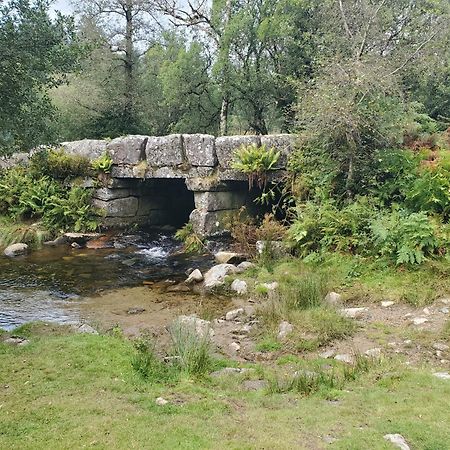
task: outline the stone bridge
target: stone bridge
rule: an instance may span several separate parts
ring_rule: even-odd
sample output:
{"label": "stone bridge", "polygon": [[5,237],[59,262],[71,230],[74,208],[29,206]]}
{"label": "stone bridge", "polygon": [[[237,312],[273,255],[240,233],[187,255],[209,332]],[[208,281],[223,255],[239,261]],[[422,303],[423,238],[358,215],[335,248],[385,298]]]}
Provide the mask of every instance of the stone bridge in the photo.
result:
{"label": "stone bridge", "polygon": [[[86,188],[94,188],[94,204],[105,211],[105,226],[148,225],[169,225],[180,226],[190,220],[199,234],[211,236],[222,233],[231,215],[235,214],[243,206],[254,207],[255,192],[248,192],[247,176],[231,168],[235,151],[243,145],[255,144],[277,149],[282,153],[275,171],[270,174],[273,179],[280,178],[285,171],[288,157],[293,148],[294,135],[242,136],[216,137],[198,134],[187,135],[175,134],[162,137],[134,135],[108,140],[86,140],[61,143],[67,153],[79,155],[95,160],[107,152],[111,156],[113,163],[109,180],[100,189],[93,180],[86,182]],[[9,165],[26,161],[27,155],[15,154],[9,161]]]}

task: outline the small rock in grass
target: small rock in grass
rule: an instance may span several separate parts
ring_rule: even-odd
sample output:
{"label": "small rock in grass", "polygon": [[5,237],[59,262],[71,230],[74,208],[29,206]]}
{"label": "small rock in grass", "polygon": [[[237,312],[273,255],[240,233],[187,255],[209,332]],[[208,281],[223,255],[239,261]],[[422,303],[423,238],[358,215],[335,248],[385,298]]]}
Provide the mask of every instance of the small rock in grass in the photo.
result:
{"label": "small rock in grass", "polygon": [[364,307],[361,307],[357,308],[345,308],[340,310],[341,314],[346,317],[354,319],[363,317],[369,310],[368,308]]}
{"label": "small rock in grass", "polygon": [[252,263],[248,261],[245,261],[237,265],[237,273],[242,273],[254,267],[255,265]]}
{"label": "small rock in grass", "polygon": [[247,259],[245,255],[233,252],[219,252],[214,255],[215,259],[218,264],[238,264],[243,262]]}
{"label": "small rock in grass", "polygon": [[390,301],[383,301],[382,300],[381,305],[383,308],[388,308],[396,304],[394,303],[396,302]]}
{"label": "small rock in grass", "polygon": [[405,439],[402,435],[398,434],[385,434],[384,439],[392,443],[393,445],[402,450],[410,450],[410,448]]}
{"label": "small rock in grass", "polygon": [[447,351],[450,347],[447,345],[443,343],[434,343],[433,346],[433,348],[439,351]]}
{"label": "small rock in grass", "polygon": [[446,297],[447,298],[443,298],[436,300],[439,302],[445,305],[449,305],[450,307],[450,298]]}
{"label": "small rock in grass", "polygon": [[424,314],[429,315],[431,314],[431,312],[429,308],[424,308],[423,311]]}
{"label": "small rock in grass", "polygon": [[85,334],[89,334],[98,335],[98,332],[94,328],[87,324],[83,324],[75,327],[75,331],[78,333]]}
{"label": "small rock in grass", "polygon": [[282,321],[279,325],[278,332],[278,339],[282,340],[286,338],[287,336],[293,332],[293,325],[286,321]]}
{"label": "small rock in grass", "polygon": [[374,349],[370,349],[365,352],[365,355],[369,357],[376,358],[380,358],[382,355],[382,349],[380,348],[372,348]]}
{"label": "small rock in grass", "polygon": [[238,343],[234,342],[233,341],[230,345],[230,349],[235,352],[239,352],[241,348],[241,347]]}
{"label": "small rock in grass", "polygon": [[256,391],[264,389],[267,387],[267,381],[263,380],[245,380],[242,385],[245,390],[250,391]]}
{"label": "small rock in grass", "polygon": [[441,308],[439,311],[444,314],[448,314],[450,313],[450,309],[446,307],[445,308]]}
{"label": "small rock in grass", "polygon": [[354,361],[354,359],[352,355],[346,354],[339,354],[334,357],[335,360],[349,364],[352,364]]}
{"label": "small rock in grass", "polygon": [[243,295],[247,293],[248,289],[247,283],[246,282],[242,280],[237,279],[233,281],[231,285],[231,290],[235,292],[239,295]]}
{"label": "small rock in grass", "polygon": [[421,317],[417,318],[414,318],[412,321],[414,325],[421,325],[427,323],[429,320],[426,318]]}
{"label": "small rock in grass", "polygon": [[234,368],[228,367],[211,373],[210,376],[215,378],[223,376],[241,374],[245,373],[250,371],[252,369],[242,368]]}
{"label": "small rock in grass", "polygon": [[187,284],[192,284],[202,282],[204,278],[203,275],[199,269],[194,269],[189,275],[185,282]]}
{"label": "small rock in grass", "polygon": [[269,292],[277,290],[279,287],[279,283],[277,282],[274,282],[270,283],[264,283],[260,285],[268,291],[270,291]]}
{"label": "small rock in grass", "polygon": [[188,327],[193,329],[197,335],[201,338],[208,336],[211,338],[214,336],[214,331],[211,327],[211,322],[199,318],[195,315],[185,316],[187,315],[181,315],[176,319],[175,323],[179,323],[177,324]]}
{"label": "small rock in grass", "polygon": [[155,401],[156,405],[159,406],[164,406],[168,404],[169,402],[165,399],[161,397],[158,397]]}
{"label": "small rock in grass", "polygon": [[338,293],[334,292],[329,292],[326,296],[324,300],[325,303],[329,305],[334,306],[338,305],[342,303],[342,295]]}
{"label": "small rock in grass", "polygon": [[24,346],[29,344],[29,340],[16,336],[12,336],[3,341],[5,344],[19,346]]}
{"label": "small rock in grass", "polygon": [[325,359],[329,359],[334,357],[336,353],[334,350],[329,350],[324,352],[323,352],[318,355],[321,358]]}
{"label": "small rock in grass", "polygon": [[245,312],[244,308],[238,308],[238,309],[227,312],[225,317],[226,319],[226,321],[233,321],[242,316],[246,313]]}
{"label": "small rock in grass", "polygon": [[441,379],[446,380],[450,380],[450,374],[447,372],[436,372],[438,373],[433,373],[434,376]]}

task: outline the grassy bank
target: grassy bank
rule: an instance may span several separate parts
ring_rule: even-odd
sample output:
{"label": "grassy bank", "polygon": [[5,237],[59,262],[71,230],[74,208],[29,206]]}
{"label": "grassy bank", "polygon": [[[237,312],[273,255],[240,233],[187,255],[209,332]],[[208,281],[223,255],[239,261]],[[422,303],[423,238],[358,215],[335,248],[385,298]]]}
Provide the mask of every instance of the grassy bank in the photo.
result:
{"label": "grassy bank", "polygon": [[[64,329],[40,326],[17,332],[29,337],[31,343],[23,347],[12,347],[0,343],[1,368],[0,407],[2,415],[0,426],[0,447],[13,449],[44,448],[265,448],[286,448],[387,449],[392,448],[382,439],[385,433],[402,433],[414,449],[447,449],[450,435],[447,424],[450,417],[446,400],[450,394],[450,383],[431,376],[431,368],[411,369],[396,361],[386,361],[370,366],[352,381],[350,376],[343,389],[323,385],[309,395],[290,389],[277,389],[288,393],[276,393],[277,388],[248,393],[241,385],[244,375],[218,379],[204,378],[196,381],[184,376],[176,380],[154,384],[142,380],[133,369],[131,363],[134,353],[131,343],[118,337],[68,334]],[[170,402],[165,406],[156,406],[155,399],[161,396]],[[282,377],[287,367],[284,363],[273,370]],[[321,361],[310,362],[317,368]],[[267,377],[275,376],[271,370]],[[261,377],[261,369],[255,371]]]}

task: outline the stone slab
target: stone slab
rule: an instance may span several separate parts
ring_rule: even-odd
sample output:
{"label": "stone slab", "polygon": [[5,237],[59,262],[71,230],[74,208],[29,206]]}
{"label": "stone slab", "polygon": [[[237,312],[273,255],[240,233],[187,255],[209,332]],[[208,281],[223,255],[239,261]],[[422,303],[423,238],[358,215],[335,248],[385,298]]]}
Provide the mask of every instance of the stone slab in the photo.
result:
{"label": "stone slab", "polygon": [[217,138],[215,143],[216,151],[217,156],[219,165],[223,168],[230,168],[234,157],[235,152],[242,146],[246,146],[254,144],[260,147],[261,143],[261,139],[260,136],[226,136]]}
{"label": "stone slab", "polygon": [[287,167],[289,156],[294,152],[295,142],[296,136],[288,134],[279,134],[277,135],[269,135],[261,136],[261,145],[264,145],[268,150],[275,147],[275,150],[280,152],[280,157],[275,167],[278,169],[283,169]]}
{"label": "stone slab", "polygon": [[184,150],[188,163],[193,166],[214,167],[217,165],[217,158],[215,148],[215,140],[214,136],[201,134],[192,134],[188,135],[183,135]]}
{"label": "stone slab", "polygon": [[195,192],[194,195],[196,209],[207,211],[220,211],[225,210],[238,209],[245,205],[248,196],[248,192],[238,191],[225,191],[221,192]]}
{"label": "stone slab", "polygon": [[149,137],[146,148],[146,159],[150,167],[164,167],[179,166],[185,162],[183,155],[183,139],[181,134],[175,134],[161,137]]}
{"label": "stone slab", "polygon": [[127,197],[109,201],[94,199],[93,202],[94,206],[103,210],[106,212],[106,217],[132,217],[136,215],[139,205],[139,201],[137,197]]}
{"label": "stone slab", "polygon": [[130,197],[131,193],[130,189],[117,189],[101,188],[94,191],[93,198],[100,199],[98,200],[108,201],[123,198]]}
{"label": "stone slab", "polygon": [[76,155],[85,157],[91,160],[94,160],[102,156],[106,151],[107,145],[107,141],[101,140],[83,139],[85,140],[81,140],[61,143],[61,147],[63,148],[65,152],[72,155]]}
{"label": "stone slab", "polygon": [[190,214],[190,221],[193,225],[194,231],[203,236],[220,236],[229,232],[228,228],[233,216],[237,216],[240,210],[228,210],[209,212],[196,209]]}
{"label": "stone slab", "polygon": [[130,135],[122,137],[114,139],[107,145],[106,150],[110,154],[114,164],[119,165],[132,165],[137,164],[145,159],[145,150],[149,137],[138,135]]}

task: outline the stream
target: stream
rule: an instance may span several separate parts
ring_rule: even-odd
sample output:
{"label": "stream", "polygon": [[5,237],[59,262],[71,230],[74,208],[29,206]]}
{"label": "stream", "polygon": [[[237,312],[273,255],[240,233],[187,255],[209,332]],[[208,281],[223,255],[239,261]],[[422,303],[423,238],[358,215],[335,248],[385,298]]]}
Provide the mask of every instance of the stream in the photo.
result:
{"label": "stream", "polygon": [[0,329],[11,330],[30,321],[41,321],[68,324],[80,322],[80,309],[87,298],[92,298],[104,292],[122,288],[131,288],[143,285],[144,281],[149,283],[167,280],[182,281],[186,278],[186,271],[191,268],[207,269],[212,265],[212,257],[187,255],[180,253],[181,245],[168,233],[154,231],[115,236],[111,248],[101,249],[73,249],[69,246],[45,247],[26,256],[17,258],[0,257]]}

